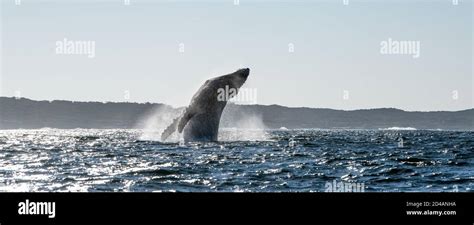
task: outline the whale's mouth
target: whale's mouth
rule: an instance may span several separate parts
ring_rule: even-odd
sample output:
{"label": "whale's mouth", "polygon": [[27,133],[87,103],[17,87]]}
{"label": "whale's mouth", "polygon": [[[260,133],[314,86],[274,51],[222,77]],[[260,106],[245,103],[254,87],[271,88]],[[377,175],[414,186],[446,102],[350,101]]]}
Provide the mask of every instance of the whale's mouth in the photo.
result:
{"label": "whale's mouth", "polygon": [[243,68],[245,69],[240,69],[239,71],[241,76],[246,79],[247,79],[248,75],[249,77],[250,69],[248,68]]}

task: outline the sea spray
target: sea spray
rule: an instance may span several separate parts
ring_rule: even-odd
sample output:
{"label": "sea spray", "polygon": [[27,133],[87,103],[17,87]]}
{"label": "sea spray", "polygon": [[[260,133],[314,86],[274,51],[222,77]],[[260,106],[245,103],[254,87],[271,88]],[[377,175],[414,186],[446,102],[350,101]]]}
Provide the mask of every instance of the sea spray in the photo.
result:
{"label": "sea spray", "polygon": [[[139,138],[141,140],[161,141],[161,134],[166,127],[178,116],[181,114],[182,109],[174,109],[170,107],[160,106],[153,109],[142,118],[138,122],[134,127],[143,131]],[[169,137],[167,141],[172,142],[178,142],[180,138],[178,134],[176,133]]]}
{"label": "sea spray", "polygon": [[[219,141],[262,141],[271,140],[266,130],[267,128],[263,122],[262,115],[242,110],[238,110],[228,114],[224,113],[221,119],[221,124],[219,130]],[[172,123],[174,119],[181,115],[183,108],[175,109],[168,107],[161,106],[155,108],[143,116],[136,125],[135,128],[141,130],[140,140],[161,141],[161,135],[164,129]],[[175,131],[166,141],[168,142],[177,143],[181,141],[182,135]],[[234,109],[235,106],[230,106]]]}
{"label": "sea spray", "polygon": [[221,125],[219,132],[219,141],[265,141],[271,139],[267,131],[266,132],[267,128],[263,122],[262,115],[249,112],[244,112],[242,111],[238,113],[239,116],[232,117],[228,114],[226,114],[224,126]]}

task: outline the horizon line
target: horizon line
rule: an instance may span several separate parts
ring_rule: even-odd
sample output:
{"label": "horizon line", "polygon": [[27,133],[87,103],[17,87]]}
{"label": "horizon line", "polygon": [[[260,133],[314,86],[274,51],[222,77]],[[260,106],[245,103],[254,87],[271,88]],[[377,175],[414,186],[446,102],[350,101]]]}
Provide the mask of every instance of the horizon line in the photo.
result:
{"label": "horizon line", "polygon": [[[368,108],[352,109],[349,110],[343,109],[324,108],[324,107],[319,108],[306,106],[288,106],[277,104],[238,104],[231,102],[228,103],[240,106],[276,106],[288,108],[293,109],[321,109],[325,110],[346,111],[346,112],[355,111],[373,110],[388,109],[399,110],[405,112],[459,112],[471,110],[474,110],[474,107],[465,109],[449,111],[450,110],[441,110],[429,111],[415,110],[413,111],[401,109],[393,107]],[[85,101],[63,100],[59,99],[53,100],[39,100],[31,98],[24,97],[6,96],[0,96],[0,98],[6,98],[18,100],[23,100],[21,99],[39,102],[50,102],[59,101],[75,103],[99,103],[106,104],[110,103],[115,104],[159,104],[167,106],[176,109],[182,108],[187,106],[180,106],[176,107],[168,104],[155,102],[129,102],[123,101],[125,102],[107,101]]]}

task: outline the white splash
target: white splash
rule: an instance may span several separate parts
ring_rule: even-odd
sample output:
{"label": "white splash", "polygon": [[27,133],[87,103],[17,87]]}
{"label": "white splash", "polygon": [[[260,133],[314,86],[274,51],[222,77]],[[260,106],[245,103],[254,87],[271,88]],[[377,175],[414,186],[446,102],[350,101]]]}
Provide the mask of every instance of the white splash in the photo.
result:
{"label": "white splash", "polygon": [[[181,114],[175,110],[163,106],[161,107],[157,107],[149,113],[139,120],[139,122],[134,127],[143,131],[139,138],[141,140],[161,141],[161,135],[163,131],[166,127],[172,123],[173,119]],[[172,142],[178,142],[180,138],[176,131],[175,133],[168,138],[167,141]]]}
{"label": "white splash", "polygon": [[[238,118],[226,118],[227,120],[231,120],[232,127],[223,127],[221,122],[221,126],[219,130],[219,141],[263,141],[270,140],[270,136],[264,123],[261,115],[250,113],[246,114],[239,114]],[[161,141],[161,135],[164,129],[172,123],[174,119],[180,115],[182,110],[175,110],[165,107],[157,107],[141,119],[139,121],[134,127],[142,131],[139,140]],[[167,138],[166,142],[177,143],[181,143],[183,139],[182,135],[175,131],[171,136]]]}
{"label": "white splash", "polygon": [[409,130],[407,131],[417,130],[416,128],[410,127],[392,127],[388,128],[379,128],[379,130]]}
{"label": "white splash", "polygon": [[[268,134],[267,129],[264,123],[261,115],[253,114],[248,114],[234,120],[232,123],[236,127],[226,128],[220,128],[219,133],[219,140],[222,141],[263,141],[270,140],[269,132]],[[227,118],[232,120],[235,118]]]}

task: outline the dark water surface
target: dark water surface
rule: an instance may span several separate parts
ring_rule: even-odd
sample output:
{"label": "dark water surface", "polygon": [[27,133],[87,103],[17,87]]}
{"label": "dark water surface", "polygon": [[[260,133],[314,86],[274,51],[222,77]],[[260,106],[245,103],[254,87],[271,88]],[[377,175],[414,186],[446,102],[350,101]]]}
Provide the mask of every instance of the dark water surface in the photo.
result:
{"label": "dark water surface", "polygon": [[[366,192],[424,191],[429,192],[472,191],[474,187],[474,132],[402,130],[282,130],[266,131],[265,141],[227,141],[216,143],[206,143],[182,144],[140,140],[141,130],[71,130],[44,129],[40,130],[11,130],[0,131],[0,191],[137,191],[141,192],[160,191],[205,192],[212,191],[290,192],[321,192],[326,190],[326,184],[335,182],[363,184]],[[222,135],[238,139],[239,135],[226,130]],[[399,137],[404,137],[403,146],[399,146]]]}

